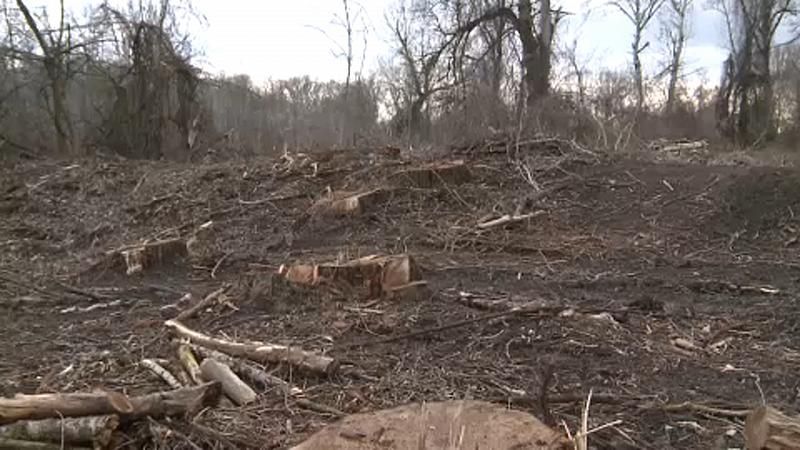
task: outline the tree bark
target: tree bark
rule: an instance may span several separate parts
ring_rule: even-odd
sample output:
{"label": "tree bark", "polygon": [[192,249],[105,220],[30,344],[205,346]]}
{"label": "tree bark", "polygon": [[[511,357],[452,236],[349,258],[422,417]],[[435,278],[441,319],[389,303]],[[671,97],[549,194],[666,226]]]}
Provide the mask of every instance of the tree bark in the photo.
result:
{"label": "tree bark", "polygon": [[111,392],[60,394],[18,395],[13,398],[0,398],[0,425],[8,424],[23,420],[33,420],[63,417],[79,417],[99,415],[116,414],[124,421],[147,416],[154,417],[177,415],[193,411],[216,402],[220,393],[220,383],[207,383],[199,386],[151,394],[130,398],[122,394]]}
{"label": "tree bark", "polygon": [[49,442],[81,445],[86,444],[93,444],[105,449],[111,441],[112,433],[119,424],[119,417],[115,415],[104,415],[102,416],[91,416],[76,418],[34,420],[22,421],[0,427],[0,439],[15,439],[29,441]]}

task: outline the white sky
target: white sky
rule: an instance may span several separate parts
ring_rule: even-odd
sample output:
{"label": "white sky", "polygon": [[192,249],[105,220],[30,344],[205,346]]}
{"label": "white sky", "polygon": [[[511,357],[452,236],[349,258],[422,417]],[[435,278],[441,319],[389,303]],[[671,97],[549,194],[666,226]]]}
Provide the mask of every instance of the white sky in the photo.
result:
{"label": "white sky", "polygon": [[[279,79],[304,75],[323,80],[344,79],[345,63],[331,54],[335,47],[332,39],[344,43],[344,31],[331,23],[335,14],[341,14],[341,0],[195,0],[190,3],[196,11],[205,16],[207,24],[191,26],[197,44],[203,53],[200,66],[213,73],[248,74],[257,85],[269,79]],[[563,39],[571,41],[577,37],[579,53],[588,67],[626,68],[629,64],[632,27],[624,16],[607,6],[607,0],[553,0],[553,6],[563,5],[565,10],[574,13],[559,30]],[[726,55],[721,17],[716,13],[703,10],[704,0],[696,0],[696,11],[693,20],[693,33],[686,52],[687,71],[704,73],[711,86],[717,83],[721,65]],[[362,17],[368,25],[365,74],[377,68],[379,58],[390,53],[384,14],[396,0],[361,0]],[[658,24],[654,22],[648,33],[651,44],[645,55],[645,61],[650,72],[656,71],[655,62],[660,58],[657,34]],[[66,0],[67,8],[80,12],[92,0]],[[57,8],[58,0],[28,0],[31,7],[46,5],[51,8]],[[364,42],[356,42],[356,53],[360,56]],[[125,0],[116,0],[111,3],[125,3]]]}

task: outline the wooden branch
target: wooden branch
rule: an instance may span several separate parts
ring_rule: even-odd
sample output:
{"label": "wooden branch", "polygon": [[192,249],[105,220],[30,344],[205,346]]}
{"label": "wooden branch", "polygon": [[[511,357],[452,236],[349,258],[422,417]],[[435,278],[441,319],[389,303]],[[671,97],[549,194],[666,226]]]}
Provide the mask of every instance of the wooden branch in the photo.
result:
{"label": "wooden branch", "polygon": [[111,441],[112,434],[119,424],[119,417],[115,415],[104,415],[102,416],[91,416],[76,418],[34,420],[22,421],[0,427],[0,440],[5,439],[72,444],[92,444],[101,448],[106,448]]}
{"label": "wooden branch", "polygon": [[800,448],[800,417],[796,416],[790,417],[775,409],[767,406],[761,406],[753,410],[746,418],[744,433],[747,450],[788,450]]}
{"label": "wooden branch", "polygon": [[254,382],[266,387],[276,387],[286,395],[293,396],[300,396],[304,395],[303,390],[275,376],[269,374],[257,367],[240,359],[238,359],[217,351],[198,346],[193,346],[193,349],[204,358],[212,358],[229,366],[237,373]]}
{"label": "wooden branch", "polygon": [[183,321],[192,317],[199,312],[207,307],[212,303],[222,294],[230,287],[226,285],[210,293],[204,298],[189,308],[180,313],[174,320]]}
{"label": "wooden branch", "polygon": [[155,361],[151,359],[143,359],[140,363],[143,367],[147,368],[161,379],[169,386],[174,389],[179,389],[183,387],[183,386],[166,368],[159,364]]}
{"label": "wooden branch", "polygon": [[181,344],[178,348],[178,353],[179,359],[182,365],[192,382],[196,384],[201,384],[202,380],[200,368],[190,346],[186,344]]}
{"label": "wooden branch", "polygon": [[103,392],[62,394],[19,395],[13,398],[0,398],[0,426],[23,420],[31,420],[64,417],[78,417],[113,414],[118,414],[123,421],[147,416],[152,417],[170,416],[191,413],[218,400],[221,389],[220,383],[210,382],[199,386],[151,394],[130,398],[122,394],[107,391]]}
{"label": "wooden branch", "polygon": [[487,229],[501,226],[512,223],[518,222],[537,217],[546,213],[547,212],[541,210],[536,212],[520,215],[513,215],[507,214],[499,218],[478,224],[477,227],[480,229]]}
{"label": "wooden branch", "polygon": [[244,343],[233,342],[208,336],[190,329],[174,320],[168,320],[164,325],[181,336],[189,339],[202,346],[235,356],[242,357],[258,362],[267,363],[287,363],[304,370],[317,373],[332,375],[339,368],[339,362],[333,358],[296,348],[281,345],[258,342]]}
{"label": "wooden branch", "polygon": [[223,392],[237,405],[244,405],[255,401],[257,396],[256,392],[233,372],[230,367],[220,362],[210,358],[205,358],[200,366],[201,373],[204,379],[208,381],[217,381],[221,383]]}

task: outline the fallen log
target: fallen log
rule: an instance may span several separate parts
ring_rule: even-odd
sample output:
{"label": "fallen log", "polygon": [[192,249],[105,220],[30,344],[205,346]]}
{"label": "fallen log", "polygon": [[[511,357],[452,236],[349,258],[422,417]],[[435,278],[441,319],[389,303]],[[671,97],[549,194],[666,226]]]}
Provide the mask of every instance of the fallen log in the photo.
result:
{"label": "fallen log", "polygon": [[60,443],[75,445],[91,444],[100,448],[106,448],[111,441],[113,431],[118,427],[120,421],[117,415],[103,415],[74,418],[34,420],[21,421],[0,427],[0,440],[7,439],[42,442]]}
{"label": "fallen log", "polygon": [[193,349],[204,358],[212,358],[225,364],[232,368],[235,372],[254,382],[266,387],[277,387],[283,394],[291,396],[300,396],[304,394],[303,390],[275,376],[269,374],[255,366],[242,360],[238,359],[217,351],[198,346],[193,346]]}
{"label": "fallen log", "polygon": [[787,415],[778,410],[768,406],[761,406],[750,412],[746,419],[744,431],[746,450],[791,450],[800,448],[800,417]]}
{"label": "fallen log", "polygon": [[221,383],[223,392],[237,405],[244,405],[255,401],[257,396],[256,392],[233,372],[230,367],[220,362],[210,358],[205,358],[200,366],[201,373],[204,379],[208,381],[217,381]]}
{"label": "fallen log", "polygon": [[258,362],[267,363],[287,363],[298,368],[311,372],[331,375],[338,369],[339,363],[336,359],[297,348],[282,345],[259,342],[242,343],[229,341],[208,336],[193,330],[173,320],[165,321],[165,326],[184,338],[188,338],[198,345],[222,352],[233,356],[242,357]]}
{"label": "fallen log", "polygon": [[203,407],[215,403],[219,398],[221,387],[216,381],[198,386],[144,395],[130,398],[122,394],[108,391],[89,393],[18,395],[13,398],[0,398],[0,426],[23,420],[32,420],[65,417],[79,417],[114,414],[118,415],[123,422],[146,416],[155,417],[171,416],[194,412]]}
{"label": "fallen log", "polygon": [[59,443],[49,443],[6,438],[0,438],[0,450],[90,450],[90,447],[78,447],[62,445]]}

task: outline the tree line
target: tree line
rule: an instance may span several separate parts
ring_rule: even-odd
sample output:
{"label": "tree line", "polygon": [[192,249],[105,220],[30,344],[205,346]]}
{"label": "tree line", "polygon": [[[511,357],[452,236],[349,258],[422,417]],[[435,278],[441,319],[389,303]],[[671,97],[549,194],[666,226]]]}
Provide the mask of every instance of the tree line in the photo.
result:
{"label": "tree line", "polygon": [[[496,135],[557,134],[599,147],[620,148],[658,137],[720,139],[746,147],[780,140],[795,143],[800,137],[800,79],[797,5],[794,0],[685,0],[604,0],[603,7],[623,15],[630,26],[629,70],[593,69],[581,55],[581,40],[566,41],[564,27],[576,23],[576,14],[553,0],[396,0],[383,19],[391,37],[392,52],[375,73],[364,74],[359,66],[359,37],[364,39],[359,6],[351,0],[343,0],[335,21],[345,38],[333,43],[342,62],[343,82],[322,82],[302,77],[255,86],[247,75],[222,77],[203,73],[195,66],[196,50],[185,23],[197,17],[186,0],[152,0],[119,8],[103,0],[75,17],[62,4],[57,10],[31,9],[24,0],[3,0],[0,43],[0,153],[79,155],[108,152],[131,158],[197,159],[211,151],[243,156],[301,148],[306,149],[387,144],[470,143]],[[691,88],[686,81],[685,53],[691,33],[691,16],[697,8],[714,9],[724,20],[729,53],[718,85]],[[657,73],[646,73],[641,55],[655,45],[663,56]]]}

